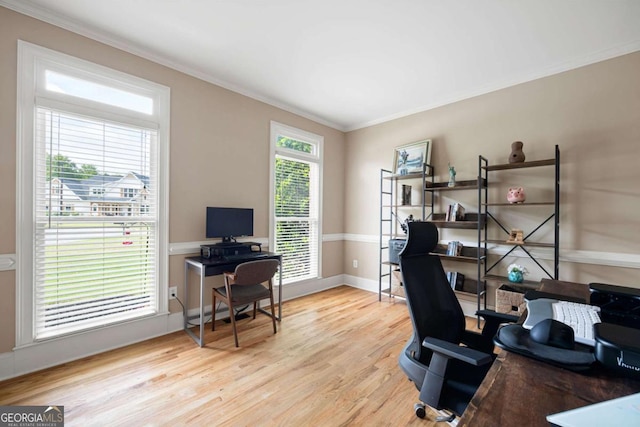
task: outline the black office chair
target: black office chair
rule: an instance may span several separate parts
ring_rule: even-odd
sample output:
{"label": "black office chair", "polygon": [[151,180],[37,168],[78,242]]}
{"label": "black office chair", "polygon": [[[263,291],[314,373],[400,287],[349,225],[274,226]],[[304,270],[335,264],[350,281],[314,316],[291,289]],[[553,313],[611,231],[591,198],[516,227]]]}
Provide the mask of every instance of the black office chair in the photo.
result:
{"label": "black office chair", "polygon": [[417,416],[422,418],[426,415],[425,404],[437,410],[445,410],[452,414],[442,417],[438,417],[437,421],[451,421],[463,413],[476,390],[484,378],[494,358],[492,339],[501,323],[516,321],[517,317],[484,310],[477,313],[486,319],[482,334],[465,331],[465,317],[456,296],[449,283],[439,257],[431,254],[438,242],[438,231],[435,225],[429,222],[410,222],[408,226],[408,236],[406,245],[400,254],[400,264],[407,303],[414,330],[413,334],[399,357],[399,365],[420,392],[419,397],[421,402],[413,406]]}
{"label": "black office chair", "polygon": [[[228,306],[235,342],[235,346],[239,347],[234,311],[234,307],[253,303],[253,318],[256,319],[257,303],[261,300],[269,298],[271,311],[270,316],[272,320],[274,334],[277,332],[273,290],[273,277],[277,271],[279,265],[279,261],[274,259],[266,259],[246,262],[238,265],[234,272],[224,272],[224,287],[214,288],[212,291],[212,306],[215,311],[216,299],[220,299]],[[215,330],[215,319],[212,319],[212,330]],[[266,288],[263,283],[267,284]]]}

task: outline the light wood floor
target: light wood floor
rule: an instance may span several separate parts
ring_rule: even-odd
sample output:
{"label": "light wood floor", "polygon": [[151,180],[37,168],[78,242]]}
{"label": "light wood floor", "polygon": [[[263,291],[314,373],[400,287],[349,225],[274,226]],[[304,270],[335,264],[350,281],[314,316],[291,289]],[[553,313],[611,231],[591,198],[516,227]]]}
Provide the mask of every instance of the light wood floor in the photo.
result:
{"label": "light wood floor", "polygon": [[245,426],[399,426],[410,425],[433,426],[432,421],[416,419],[412,408],[419,394],[397,365],[398,355],[412,331],[407,309],[403,302],[386,298],[380,303],[376,294],[344,286],[287,302],[283,306],[283,319],[274,336],[269,317],[259,314],[255,320],[247,319],[239,322],[240,348],[235,349],[230,325],[219,321],[213,333],[207,324],[206,347],[200,348],[182,331],[0,383],[0,405],[64,405],[66,426],[139,426],[144,425]]}

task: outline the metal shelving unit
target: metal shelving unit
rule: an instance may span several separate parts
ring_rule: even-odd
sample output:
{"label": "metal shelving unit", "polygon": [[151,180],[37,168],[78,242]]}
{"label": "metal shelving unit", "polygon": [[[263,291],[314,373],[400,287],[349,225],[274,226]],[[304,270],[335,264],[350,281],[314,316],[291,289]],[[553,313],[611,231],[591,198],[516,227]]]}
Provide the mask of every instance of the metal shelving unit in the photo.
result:
{"label": "metal shelving unit", "polygon": [[[557,280],[559,276],[559,245],[560,191],[560,153],[558,145],[555,145],[555,158],[526,162],[489,165],[486,158],[479,156],[479,167],[480,173],[489,183],[489,172],[510,170],[512,171],[527,170],[531,168],[554,167],[554,195],[553,200],[529,201],[522,203],[513,204],[505,202],[489,202],[486,190],[480,201],[487,221],[485,225],[484,236],[481,240],[485,253],[488,253],[488,244],[496,246],[507,246],[508,250],[492,263],[485,263],[483,280],[501,281],[508,282],[508,277],[496,273],[498,267],[504,265],[506,258],[510,256],[519,248],[525,255],[535,263],[542,273],[548,277]],[[500,212],[506,209],[527,209],[535,206],[539,207],[549,206],[550,210],[547,216],[528,231],[524,236],[522,243],[507,242],[507,239],[486,239],[487,226],[497,226],[508,236],[511,230],[500,216]],[[548,248],[553,249],[553,259],[551,268],[545,266],[531,253],[530,248]],[[550,222],[554,226],[553,241],[546,241],[536,240],[535,233]],[[539,281],[529,280],[524,280],[523,285],[535,288],[539,285]]]}
{"label": "metal shelving unit", "polygon": [[[389,239],[407,238],[401,228],[403,212],[417,212],[418,216],[414,216],[415,220],[424,220],[428,218],[427,208],[432,204],[433,200],[427,200],[425,189],[429,182],[428,177],[433,183],[433,168],[429,165],[423,164],[422,173],[394,174],[389,170],[381,169],[380,174],[380,227],[379,234],[380,238],[379,251],[379,301],[384,293],[391,297],[398,297],[392,293],[392,274],[397,265],[389,260]],[[414,203],[403,205],[397,200],[400,193],[399,188],[403,183],[418,185],[420,189],[420,199]]]}

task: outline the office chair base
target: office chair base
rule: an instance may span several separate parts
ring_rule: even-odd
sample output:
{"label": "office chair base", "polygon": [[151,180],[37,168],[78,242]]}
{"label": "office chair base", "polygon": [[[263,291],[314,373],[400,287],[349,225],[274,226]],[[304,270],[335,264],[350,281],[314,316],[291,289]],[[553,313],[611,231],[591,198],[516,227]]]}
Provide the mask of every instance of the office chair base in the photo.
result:
{"label": "office chair base", "polygon": [[[426,405],[420,402],[414,404],[414,412],[417,417],[422,419],[426,417]],[[436,422],[451,422],[455,420],[456,416],[455,414],[448,414],[443,411],[438,411],[441,415],[437,416],[435,419]]]}
{"label": "office chair base", "polygon": [[423,419],[421,418],[425,418],[426,414],[426,409],[424,404],[420,403],[416,403],[415,405],[414,403],[414,410],[417,417]]}
{"label": "office chair base", "polygon": [[455,414],[451,414],[449,415],[443,415],[436,417],[435,421],[438,422],[451,422],[455,420],[456,416]]}

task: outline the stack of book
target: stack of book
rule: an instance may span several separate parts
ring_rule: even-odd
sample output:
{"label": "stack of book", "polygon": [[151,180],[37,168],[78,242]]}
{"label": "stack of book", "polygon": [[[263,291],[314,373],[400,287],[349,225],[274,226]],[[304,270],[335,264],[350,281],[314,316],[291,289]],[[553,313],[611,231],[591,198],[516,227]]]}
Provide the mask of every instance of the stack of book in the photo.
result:
{"label": "stack of book", "polygon": [[448,243],[446,255],[451,256],[460,256],[463,248],[463,244],[461,242],[457,241],[452,241]]}
{"label": "stack of book", "polygon": [[460,291],[463,290],[463,287],[465,276],[464,274],[457,272],[447,272],[447,278],[449,282],[452,289]]}
{"label": "stack of book", "polygon": [[464,220],[465,216],[465,208],[459,203],[449,204],[445,219],[447,221],[457,221]]}

